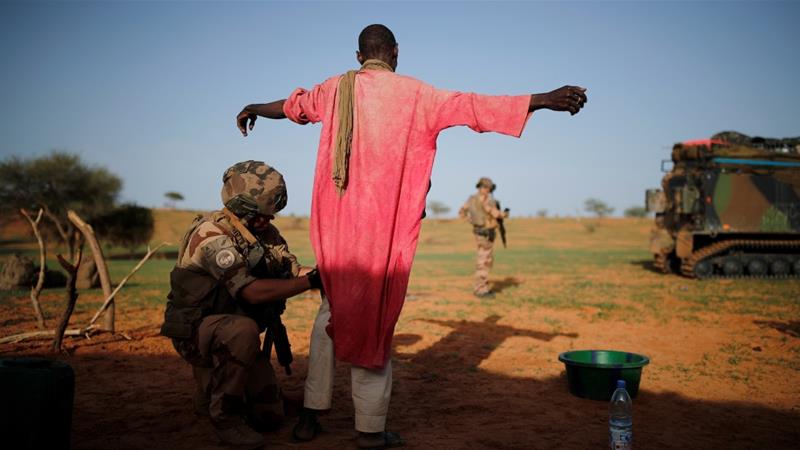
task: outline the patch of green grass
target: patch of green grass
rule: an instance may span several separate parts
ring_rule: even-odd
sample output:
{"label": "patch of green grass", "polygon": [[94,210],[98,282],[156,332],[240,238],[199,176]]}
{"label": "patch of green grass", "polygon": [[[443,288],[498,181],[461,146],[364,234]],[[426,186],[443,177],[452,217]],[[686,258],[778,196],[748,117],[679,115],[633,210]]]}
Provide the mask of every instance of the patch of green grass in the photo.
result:
{"label": "patch of green grass", "polygon": [[562,328],[563,323],[561,320],[555,319],[545,316],[543,319],[544,322],[551,327],[553,333],[559,333],[561,332],[563,327]]}
{"label": "patch of green grass", "polygon": [[728,364],[735,366],[739,365],[741,362],[749,360],[749,352],[747,346],[739,343],[730,343],[724,345],[720,348],[720,352],[727,355],[727,360]]}
{"label": "patch of green grass", "polygon": [[[465,299],[472,288],[475,259],[474,241],[468,225],[460,221],[424,220],[408,292],[423,293],[416,304],[425,308],[414,313],[419,318],[468,319],[476,313],[505,315],[512,309],[527,311],[543,310],[576,311],[588,321],[619,322],[654,319],[664,324],[673,319],[698,324],[714,322],[714,313],[721,312],[745,315],[752,318],[791,321],[800,316],[800,280],[691,280],[673,275],[661,275],[646,269],[643,263],[651,260],[647,245],[649,229],[641,221],[605,220],[591,233],[586,233],[581,223],[571,219],[532,220],[513,218],[508,221],[509,247],[505,250],[499,242],[495,246],[495,262],[490,281],[517,279],[492,300]],[[168,240],[174,244],[148,261],[121,291],[119,301],[142,307],[163,305],[169,289],[169,273],[174,263],[174,258],[158,259],[160,255],[175,251],[177,240],[191,221],[192,212],[168,212],[158,215],[157,220],[173,222],[157,224],[163,232],[154,241]],[[281,217],[279,226],[293,251],[304,264],[313,264],[313,252],[309,243],[307,219]],[[128,252],[124,249],[110,249],[106,253],[116,257],[108,262],[112,280],[116,284],[138,261],[115,258]],[[2,243],[2,253],[22,252],[36,258],[36,248],[28,242],[10,240]],[[97,290],[82,291],[78,304],[94,305],[102,301],[102,292]],[[0,303],[29,296],[27,288],[0,292]],[[738,365],[747,352],[725,354]],[[54,249],[49,251],[48,267],[58,268]],[[63,296],[63,289],[45,291],[45,295]],[[563,327],[562,323],[547,323],[555,332]]]}
{"label": "patch of green grass", "polygon": [[697,315],[693,314],[680,314],[676,316],[681,320],[685,322],[696,323],[702,323],[702,321]]}
{"label": "patch of green grass", "polygon": [[800,371],[800,360],[796,359],[774,358],[759,358],[759,362],[766,365],[774,366],[791,369],[795,371]]}

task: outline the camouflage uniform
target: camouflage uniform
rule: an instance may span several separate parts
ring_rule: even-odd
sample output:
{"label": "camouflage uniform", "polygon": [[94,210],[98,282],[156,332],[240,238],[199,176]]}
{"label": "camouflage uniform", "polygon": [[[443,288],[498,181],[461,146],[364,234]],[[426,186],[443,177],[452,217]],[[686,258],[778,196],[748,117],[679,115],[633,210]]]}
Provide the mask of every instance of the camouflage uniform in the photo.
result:
{"label": "camouflage uniform", "polygon": [[[271,225],[264,231],[254,236],[260,245],[254,246],[233,223],[237,218],[222,211],[216,211],[205,217],[198,216],[183,238],[177,263],[171,274],[171,287],[162,334],[171,338],[178,353],[192,365],[200,399],[209,399],[208,410],[213,424],[219,429],[240,421],[246,410],[257,425],[268,427],[274,426],[283,414],[280,392],[268,354],[261,351],[259,335],[273,315],[282,313],[284,304],[280,302],[263,305],[251,305],[236,298],[241,289],[258,278],[286,278],[298,276],[301,267],[277,229]],[[226,171],[222,196],[227,208],[237,210],[237,217],[274,212],[286,205],[286,192],[281,175],[262,163],[254,168],[251,161],[237,165]],[[236,192],[248,192],[244,199]]]}
{"label": "camouflage uniform", "polygon": [[[479,192],[469,197],[459,211],[459,215],[468,219],[472,225],[477,247],[477,251],[474,292],[478,296],[484,296],[491,293],[488,281],[489,273],[493,263],[493,247],[498,226],[497,218],[503,218],[503,213],[497,208],[497,203],[491,194],[483,194]],[[475,187],[485,187],[493,191],[495,186],[491,179],[483,177],[479,181]]]}

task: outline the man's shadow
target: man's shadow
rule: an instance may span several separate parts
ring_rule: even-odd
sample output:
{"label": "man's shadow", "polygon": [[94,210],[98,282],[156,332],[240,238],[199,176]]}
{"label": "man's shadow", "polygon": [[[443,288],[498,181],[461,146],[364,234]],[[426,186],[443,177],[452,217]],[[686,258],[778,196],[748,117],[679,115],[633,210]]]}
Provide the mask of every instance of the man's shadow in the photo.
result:
{"label": "man's shadow", "polygon": [[761,321],[757,320],[752,323],[760,326],[764,326],[772,328],[782,333],[796,338],[800,338],[800,321],[789,321],[785,322],[775,321]]}
{"label": "man's shadow", "polygon": [[477,368],[481,362],[489,358],[492,352],[500,346],[507,339],[511,337],[527,337],[547,342],[558,336],[577,338],[578,333],[549,333],[518,328],[498,323],[501,317],[497,315],[487,316],[482,322],[474,322],[463,320],[450,320],[420,319],[424,322],[449,327],[453,330],[433,346],[416,354],[411,358],[412,362],[428,364],[432,362],[442,363],[442,359],[457,358],[460,365],[469,368]]}
{"label": "man's shadow", "polygon": [[[549,333],[500,323],[498,315],[481,320],[471,321],[425,319],[428,324],[449,327],[449,333],[429,348],[413,353],[395,353],[393,390],[387,428],[402,434],[411,449],[516,448],[523,449],[552,448],[581,450],[608,446],[608,403],[577,398],[569,394],[564,374],[556,376],[513,376],[515,365],[532,364],[523,359],[507,361],[502,373],[480,367],[507,338],[529,338],[531,348],[562,336],[575,337],[575,333]],[[192,400],[194,385],[189,366],[178,357],[167,339],[155,337],[159,330],[152,327],[132,334],[134,341],[80,342],[91,346],[64,358],[75,370],[75,404],[72,423],[72,448],[92,449],[131,449],[220,448],[207,418],[193,415]],[[763,448],[795,448],[800,439],[800,413],[787,407],[772,407],[752,402],[703,400],[674,392],[649,390],[652,383],[646,366],[642,376],[642,387],[634,403],[634,435],[638,448],[654,449],[691,448],[746,449]],[[296,419],[288,418],[277,432],[268,434],[270,447],[329,449],[354,447],[353,414],[348,364],[337,364],[333,409],[321,419],[326,431],[310,443],[293,443],[290,435]],[[287,376],[274,364],[284,392],[300,398],[308,359],[302,351],[295,354],[294,375]],[[397,335],[396,345],[419,341],[420,335]],[[294,342],[307,337],[294,332]],[[548,361],[560,366],[555,354]]]}
{"label": "man's shadow", "polygon": [[[430,347],[413,354],[396,353],[394,360],[394,391],[389,421],[391,428],[411,438],[410,445],[415,448],[559,448],[574,449],[601,448],[608,443],[608,403],[579,398],[570,394],[564,371],[558,376],[515,376],[484,369],[479,366],[508,338],[524,337],[532,339],[531,348],[535,349],[536,341],[547,342],[559,337],[576,338],[576,333],[548,333],[499,323],[500,317],[495,315],[480,321],[422,319],[427,323],[449,327],[450,332]],[[796,424],[800,418],[798,412],[773,409],[766,406],[730,401],[696,400],[674,392],[652,392],[647,390],[648,378],[644,369],[642,387],[635,401],[634,434],[640,448],[679,448],[686,444],[676,441],[675,436],[696,436],[698,448],[792,448],[800,437]],[[409,345],[419,340],[421,336],[400,334],[395,344]],[[513,374],[515,363],[512,359],[505,364]],[[553,353],[551,363],[561,365]],[[524,357],[519,364],[529,364]]]}

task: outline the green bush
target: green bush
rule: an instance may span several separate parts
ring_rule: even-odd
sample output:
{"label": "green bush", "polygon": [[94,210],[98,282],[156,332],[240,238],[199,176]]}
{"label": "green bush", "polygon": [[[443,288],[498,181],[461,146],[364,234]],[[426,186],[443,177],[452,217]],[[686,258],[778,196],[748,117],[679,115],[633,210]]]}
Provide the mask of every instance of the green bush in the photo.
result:
{"label": "green bush", "polygon": [[127,248],[132,254],[136,247],[148,243],[153,236],[154,228],[154,220],[152,212],[149,208],[130,203],[120,206],[98,217],[93,224],[96,233],[103,242],[116,246]]}
{"label": "green bush", "polygon": [[644,207],[636,206],[625,209],[624,214],[625,217],[631,217],[642,218],[647,216],[648,212]]}

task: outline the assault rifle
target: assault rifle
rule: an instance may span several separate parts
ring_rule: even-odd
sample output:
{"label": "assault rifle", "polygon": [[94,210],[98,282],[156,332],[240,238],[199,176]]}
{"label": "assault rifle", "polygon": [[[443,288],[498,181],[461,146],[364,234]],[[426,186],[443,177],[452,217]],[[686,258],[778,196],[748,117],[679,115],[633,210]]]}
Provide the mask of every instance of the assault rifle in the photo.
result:
{"label": "assault rifle", "polygon": [[[503,217],[497,219],[498,224],[498,228],[500,235],[504,248],[507,248],[506,229],[504,223],[504,218]],[[496,206],[499,210],[501,208],[499,200],[495,200]],[[511,209],[506,208],[502,210],[505,213],[509,213]]]}
{"label": "assault rifle", "polygon": [[264,314],[266,329],[264,342],[262,350],[269,360],[272,347],[274,344],[277,359],[280,365],[283,366],[287,375],[292,375],[291,365],[293,358],[286,328],[282,322],[281,315],[285,307],[286,300],[275,303],[274,308],[280,308],[280,312],[275,315],[275,310],[268,312]]}
{"label": "assault rifle", "polygon": [[291,375],[291,365],[293,358],[286,328],[282,322],[281,317],[285,309],[286,299],[265,304],[253,305],[240,302],[240,306],[244,311],[246,315],[255,321],[259,329],[265,331],[265,336],[262,351],[268,359],[271,359],[272,346],[274,346],[278,362],[285,370],[287,375]]}
{"label": "assault rifle", "polygon": [[[275,347],[276,356],[279,363],[284,369],[287,375],[291,375],[291,364],[293,361],[293,357],[289,340],[286,328],[282,322],[281,317],[285,310],[286,306],[286,300],[277,301],[258,305],[249,305],[245,306],[248,315],[255,320],[260,330],[265,330],[265,336],[262,351],[266,356],[268,360],[271,359],[271,355],[272,347]],[[261,259],[251,272],[255,276],[261,278],[266,277],[266,263],[262,255]],[[285,273],[275,278],[289,278],[291,274]]]}

